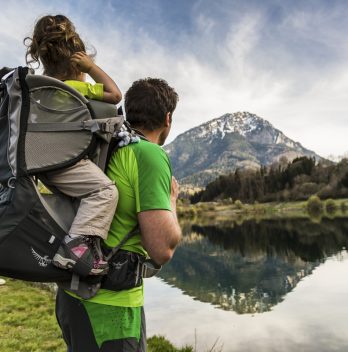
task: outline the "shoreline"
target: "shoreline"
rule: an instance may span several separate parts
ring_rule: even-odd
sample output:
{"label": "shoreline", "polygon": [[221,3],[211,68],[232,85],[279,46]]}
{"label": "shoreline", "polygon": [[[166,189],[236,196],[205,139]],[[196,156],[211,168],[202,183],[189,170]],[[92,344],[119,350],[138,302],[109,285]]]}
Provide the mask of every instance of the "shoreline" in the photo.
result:
{"label": "shoreline", "polygon": [[[348,217],[348,198],[343,199],[327,200],[321,201],[322,205],[322,209],[315,213],[310,214],[307,209],[308,201],[276,202],[248,204],[244,204],[238,200],[234,202],[221,201],[217,202],[200,202],[196,204],[186,204],[182,202],[178,204],[177,209],[178,216],[181,220],[207,218],[211,220],[220,221],[224,221],[229,220],[233,221],[253,219],[260,220],[264,219],[287,218],[323,218]],[[327,206],[329,200],[331,208]]]}

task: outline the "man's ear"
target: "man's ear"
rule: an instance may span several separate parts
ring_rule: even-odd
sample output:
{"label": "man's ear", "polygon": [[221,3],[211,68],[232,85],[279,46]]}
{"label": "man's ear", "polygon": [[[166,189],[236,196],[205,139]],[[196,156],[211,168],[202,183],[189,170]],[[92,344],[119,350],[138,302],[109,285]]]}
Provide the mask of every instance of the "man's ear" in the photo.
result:
{"label": "man's ear", "polygon": [[171,113],[169,112],[167,112],[165,119],[165,127],[167,127],[171,125],[172,120]]}

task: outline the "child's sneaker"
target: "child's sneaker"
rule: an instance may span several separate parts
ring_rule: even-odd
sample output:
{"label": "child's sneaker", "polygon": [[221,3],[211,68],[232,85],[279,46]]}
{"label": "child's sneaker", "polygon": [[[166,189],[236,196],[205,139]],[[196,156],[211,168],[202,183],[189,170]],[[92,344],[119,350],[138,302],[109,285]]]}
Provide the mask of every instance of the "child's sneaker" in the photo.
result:
{"label": "child's sneaker", "polygon": [[80,267],[81,263],[87,271],[89,275],[102,275],[106,274],[109,268],[108,263],[104,260],[99,246],[97,242],[99,239],[92,236],[72,235],[74,236],[67,235],[53,258],[52,263],[56,266],[63,269],[71,269],[73,272],[77,261]]}

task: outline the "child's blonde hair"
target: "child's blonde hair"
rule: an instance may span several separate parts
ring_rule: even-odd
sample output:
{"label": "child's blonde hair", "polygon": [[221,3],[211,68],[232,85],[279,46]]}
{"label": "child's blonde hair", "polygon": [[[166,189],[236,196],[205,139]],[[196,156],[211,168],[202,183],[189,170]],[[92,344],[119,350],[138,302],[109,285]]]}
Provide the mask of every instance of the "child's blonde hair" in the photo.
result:
{"label": "child's blonde hair", "polygon": [[41,62],[44,69],[44,74],[50,76],[58,78],[62,80],[71,79],[76,79],[81,72],[70,59],[75,52],[86,51],[85,45],[76,31],[72,22],[65,15],[49,15],[41,18],[35,24],[33,35],[24,39],[24,43],[27,47],[26,58],[26,63],[29,65],[33,63],[37,63],[39,68]]}

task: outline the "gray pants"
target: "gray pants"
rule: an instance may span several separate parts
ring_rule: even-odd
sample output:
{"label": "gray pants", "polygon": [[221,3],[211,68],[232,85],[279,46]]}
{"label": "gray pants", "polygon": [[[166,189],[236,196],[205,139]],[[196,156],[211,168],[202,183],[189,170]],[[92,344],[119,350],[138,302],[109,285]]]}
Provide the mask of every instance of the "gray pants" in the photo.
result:
{"label": "gray pants", "polygon": [[45,173],[43,180],[48,186],[52,185],[64,194],[81,199],[80,205],[71,227],[69,233],[81,235],[96,236],[106,239],[116,208],[118,200],[118,192],[114,182],[109,179],[93,162],[87,159],[83,159],[74,165],[62,170]]}

